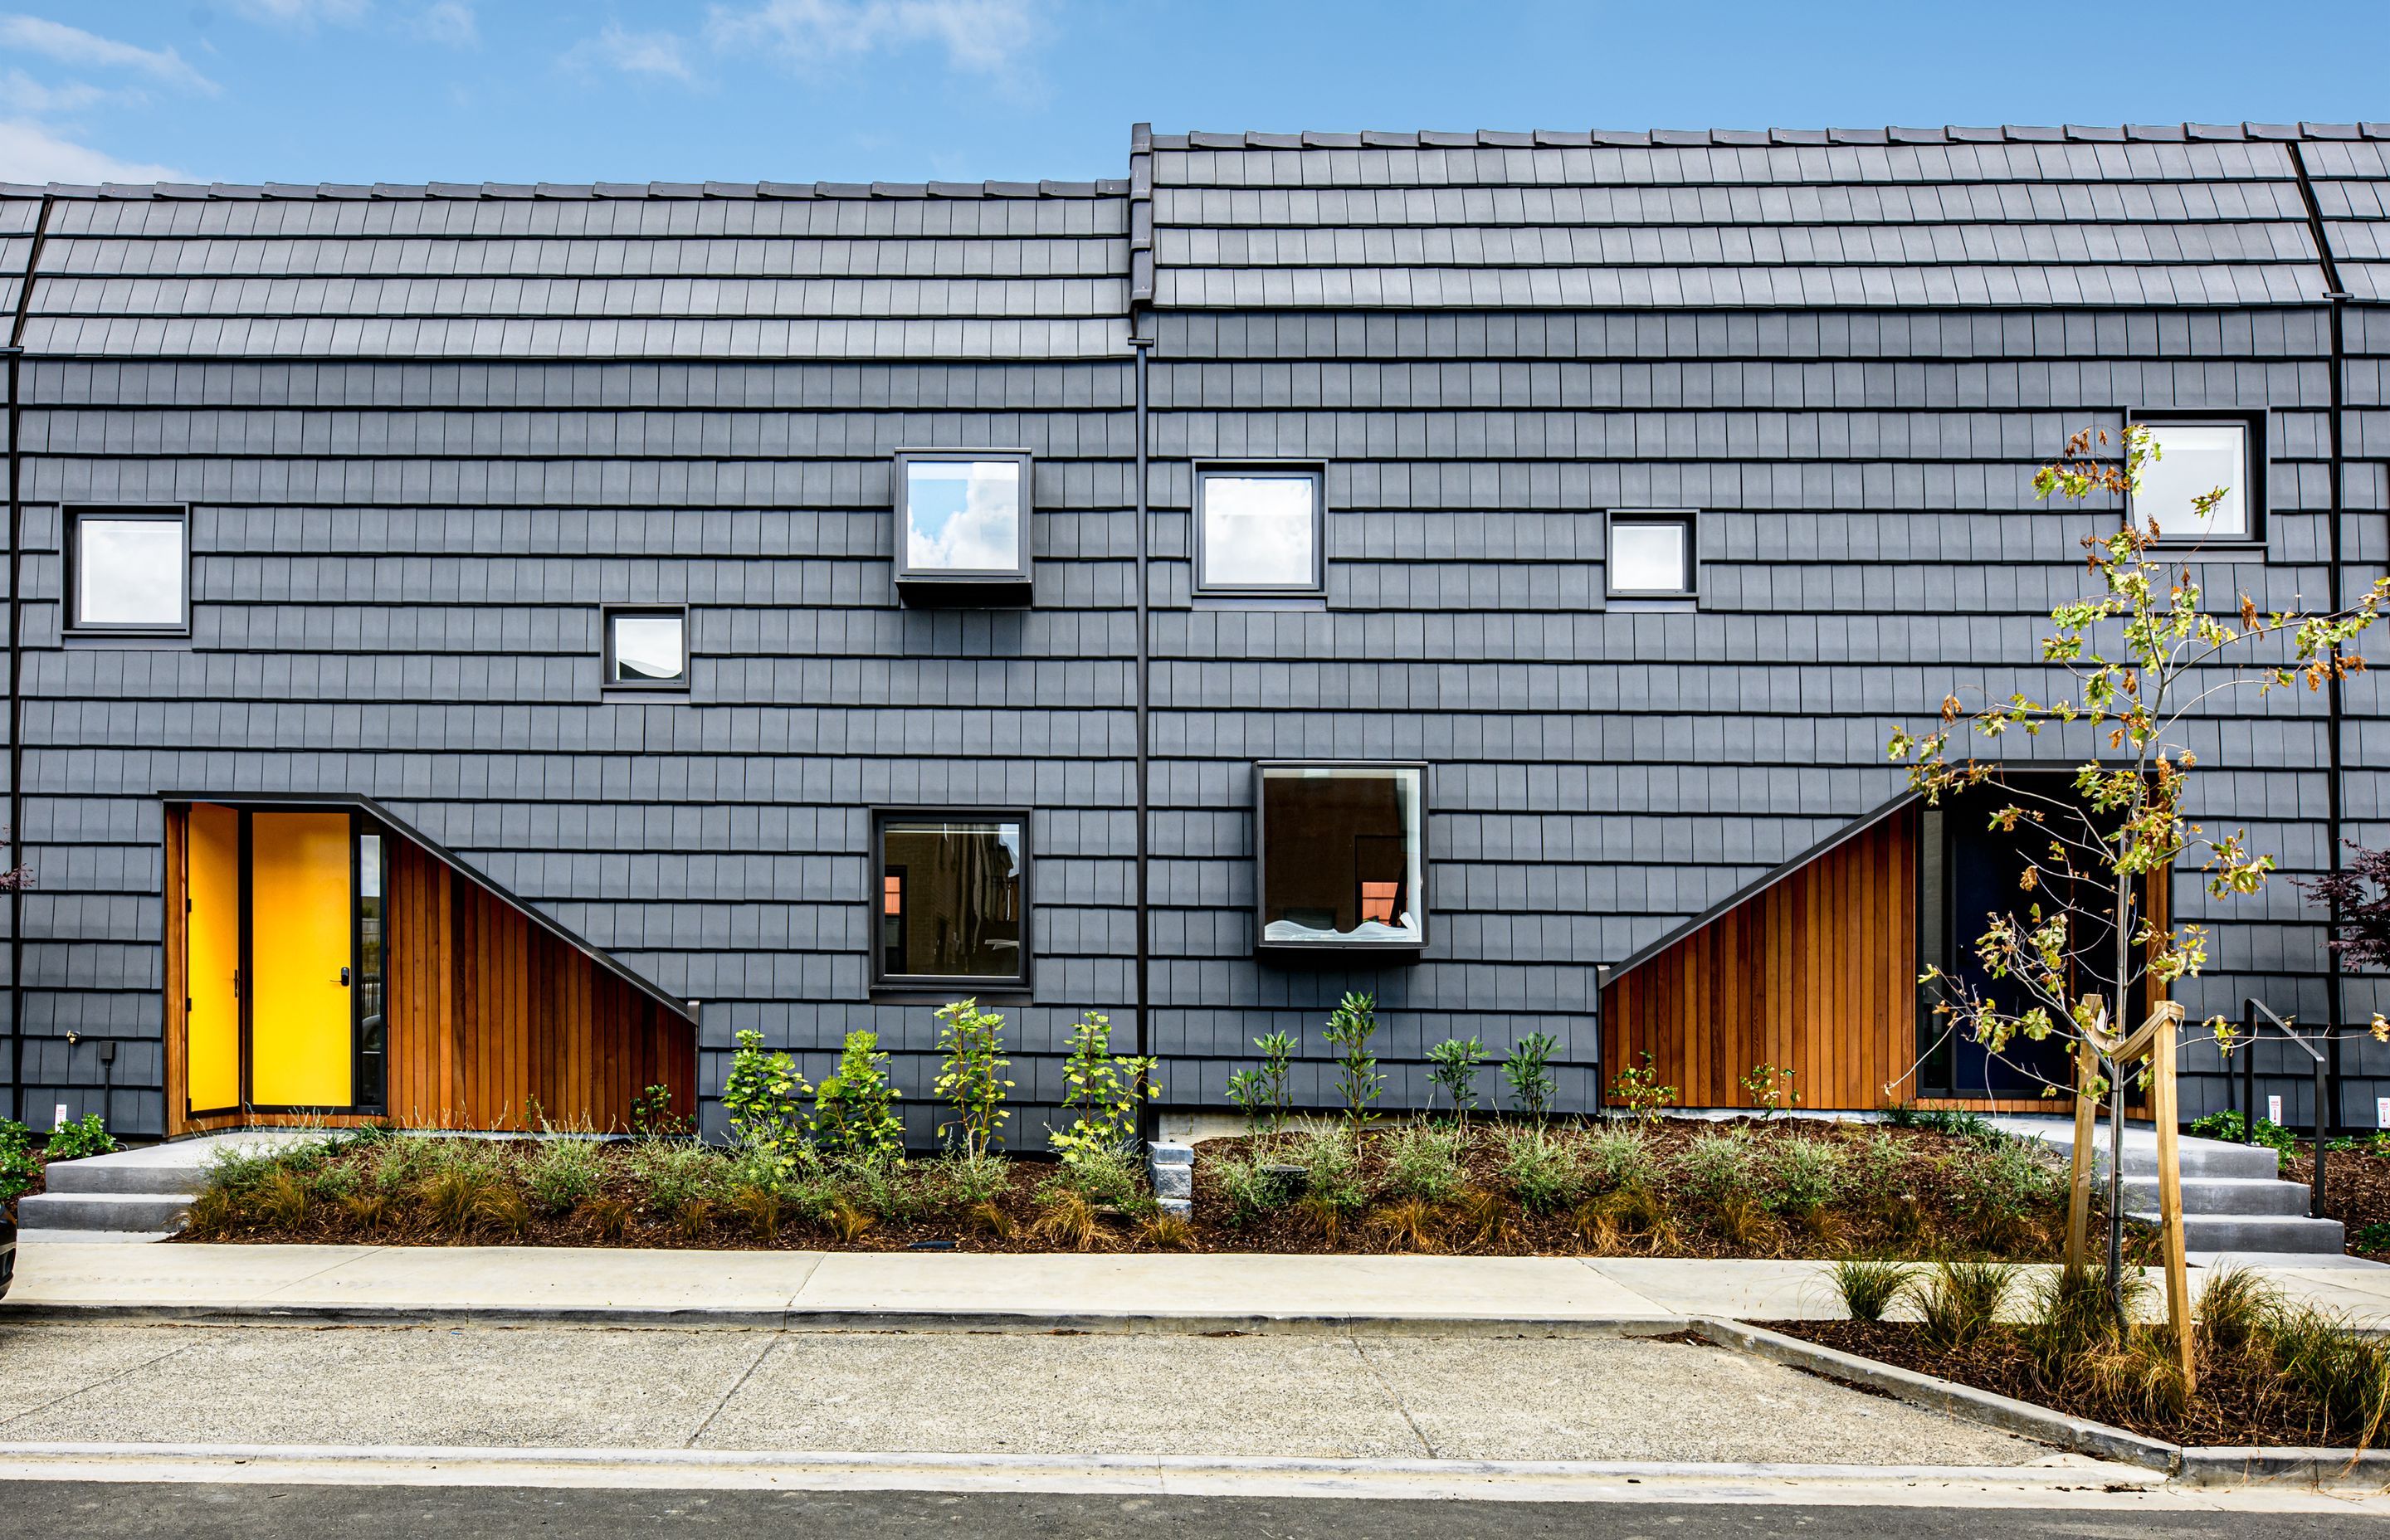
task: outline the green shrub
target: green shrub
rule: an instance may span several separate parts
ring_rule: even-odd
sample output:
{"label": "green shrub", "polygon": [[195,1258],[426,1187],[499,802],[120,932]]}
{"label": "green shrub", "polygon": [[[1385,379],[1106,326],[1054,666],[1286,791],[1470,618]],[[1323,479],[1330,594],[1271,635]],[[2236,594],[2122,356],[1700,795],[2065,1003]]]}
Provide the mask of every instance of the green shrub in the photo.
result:
{"label": "green shrub", "polygon": [[1748,1136],[1738,1131],[1705,1130],[1693,1136],[1674,1161],[1680,1181],[1690,1197],[1713,1210],[1734,1199],[1750,1196],[1754,1187],[1754,1153]]}
{"label": "green shrub", "polygon": [[52,1133],[45,1151],[45,1160],[52,1162],[77,1160],[115,1152],[122,1147],[106,1130],[101,1117],[94,1112],[82,1118],[59,1124]]}
{"label": "green shrub", "polygon": [[1461,1136],[1457,1132],[1419,1122],[1380,1137],[1378,1147],[1382,1158],[1380,1179],[1381,1187],[1393,1197],[1420,1200],[1432,1204],[1447,1201],[1459,1192],[1465,1179],[1459,1159]]}
{"label": "green shrub", "polygon": [[846,1034],[837,1073],[823,1082],[816,1097],[816,1136],[827,1154],[845,1158],[896,1157],[903,1149],[904,1127],[893,1106],[899,1097],[887,1077],[888,1055],[879,1049],[876,1032],[859,1031]]}
{"label": "green shrub", "polygon": [[1260,1068],[1238,1071],[1229,1077],[1226,1090],[1227,1097],[1245,1113],[1255,1133],[1275,1134],[1283,1124],[1291,1106],[1290,1080],[1292,1059],[1297,1049],[1297,1039],[1284,1032],[1273,1032],[1253,1040],[1263,1058]]}
{"label": "green shrub", "polygon": [[1229,1223],[1239,1226],[1249,1225],[1285,1206],[1292,1197],[1291,1185],[1266,1168],[1270,1162],[1259,1157],[1228,1154],[1205,1161],[1227,1203]]}
{"label": "green shrub", "polygon": [[602,1187],[606,1166],[600,1147],[594,1140],[566,1137],[545,1140],[524,1163],[523,1179],[531,1200],[542,1212],[551,1214],[570,1213]]}
{"label": "green shrub", "polygon": [[1847,1315],[1857,1322],[1880,1322],[1889,1306],[1908,1290],[1918,1271],[1912,1264],[1892,1262],[1851,1259],[1836,1263],[1828,1275]]}
{"label": "green shrub", "polygon": [[643,1206],[664,1218],[678,1218],[699,1204],[711,1201],[719,1192],[726,1163],[718,1152],[705,1146],[651,1139],[636,1145],[629,1161],[632,1174],[644,1190]]}
{"label": "green shrub", "polygon": [[997,1200],[1009,1187],[1010,1163],[1002,1157],[983,1155],[975,1158],[957,1151],[929,1161],[914,1162],[915,1178],[934,1207],[940,1213],[960,1213]]}
{"label": "green shrub", "polygon": [[1501,1075],[1510,1090],[1514,1109],[1539,1122],[1546,1117],[1557,1084],[1548,1067],[1558,1044],[1553,1034],[1538,1032],[1523,1034],[1501,1065]]}
{"label": "green shrub", "polygon": [[1468,1039],[1447,1039],[1426,1049],[1431,1084],[1434,1089],[1443,1091],[1451,1104],[1456,1119],[1463,1123],[1479,1101],[1475,1076],[1486,1055],[1481,1039],[1473,1035]]}
{"label": "green shrub", "polygon": [[1889,1201],[1896,1192],[1908,1157],[1900,1141],[1882,1129],[1872,1129],[1853,1142],[1845,1151],[1845,1190],[1863,1202],[1878,1206]]}
{"label": "green shrub", "polygon": [[2358,1227],[2350,1242],[2351,1249],[2358,1252],[2380,1254],[2390,1251],[2390,1223],[2375,1222]]}
{"label": "green shrub", "polygon": [[1651,1187],[1659,1170],[1650,1136],[1639,1124],[1605,1124],[1590,1131],[1579,1146],[1586,1168],[1589,1190],[1599,1193]]}
{"label": "green shrub", "polygon": [[934,1013],[939,1024],[938,1046],[944,1057],[932,1093],[955,1108],[954,1121],[941,1124],[938,1132],[957,1131],[960,1154],[971,1159],[985,1158],[1001,1141],[1003,1125],[1011,1114],[1001,1105],[1014,1083],[1003,1075],[1010,1061],[1000,1056],[1003,1017],[980,1010],[974,997],[948,1003]]}
{"label": "green shrub", "polygon": [[1059,1164],[1054,1174],[1040,1186],[1040,1195],[1049,1200],[1058,1192],[1076,1193],[1092,1205],[1110,1205],[1127,1213],[1145,1213],[1155,1208],[1139,1161],[1123,1145],[1108,1145],[1082,1150],[1072,1159]]}
{"label": "green shrub", "polygon": [[1525,1209],[1535,1213],[1548,1213],[1573,1205],[1586,1188],[1586,1166],[1574,1143],[1553,1136],[1540,1124],[1497,1129],[1496,1137],[1498,1149],[1497,1167],[1505,1190]]}
{"label": "green shrub", "polygon": [[1771,1211],[1799,1215],[1813,1215],[1842,1197],[1845,1180],[1845,1158],[1841,1148],[1824,1139],[1787,1136],[1778,1139],[1767,1157],[1764,1205]]}
{"label": "green shrub", "polygon": [[[2188,1130],[2192,1136],[2236,1143],[2244,1142],[2244,1116],[2239,1110],[2228,1110],[2193,1120]],[[2295,1153],[2304,1144],[2291,1131],[2269,1119],[2257,1119],[2253,1142],[2282,1153]]]}
{"label": "green shrub", "polygon": [[1919,1313],[1926,1340],[1939,1347],[1953,1350],[1969,1346],[1995,1323],[2014,1285],[2017,1270],[2004,1263],[1945,1262],[1935,1264],[1931,1270],[1911,1283],[1909,1294]]}
{"label": "green shrub", "polygon": [[1289,1153],[1290,1162],[1304,1167],[1301,1200],[1317,1211],[1342,1216],[1359,1213],[1367,1204],[1367,1193],[1359,1175],[1359,1152],[1356,1137],[1345,1127],[1316,1128],[1300,1136]]}
{"label": "green shrub", "polygon": [[2037,1145],[1998,1136],[1957,1163],[1955,1202],[1987,1240],[2011,1238],[2034,1212],[2055,1200],[2063,1191],[2064,1176],[2055,1159]]}
{"label": "green shrub", "polygon": [[1901,1104],[1887,1110],[1883,1120],[1892,1127],[1921,1130],[1976,1140],[1996,1140],[2002,1137],[1993,1124],[1982,1115],[1969,1110],[1950,1109],[1920,1109],[1910,1104]]}
{"label": "green shrub", "polygon": [[1049,1135],[1049,1143],[1067,1166],[1089,1161],[1107,1162],[1124,1152],[1136,1136],[1140,1101],[1161,1089],[1150,1078],[1158,1061],[1152,1057],[1113,1055],[1109,1046],[1110,1020],[1100,1012],[1087,1011],[1073,1028],[1070,1054],[1066,1061],[1064,1110],[1073,1119],[1068,1127]]}
{"label": "green shrub", "polygon": [[24,1124],[0,1118],[0,1203],[8,1203],[31,1188],[41,1174],[41,1163],[32,1150],[30,1132]]}
{"label": "green shrub", "polygon": [[1322,1036],[1337,1049],[1338,1092],[1343,1101],[1346,1122],[1356,1128],[1369,1120],[1371,1108],[1382,1090],[1384,1079],[1369,1044],[1378,1029],[1373,995],[1347,992],[1332,1012]]}
{"label": "green shrub", "polygon": [[734,1138],[741,1148],[762,1152],[784,1172],[795,1163],[803,1146],[806,1117],[803,1102],[812,1091],[789,1054],[765,1052],[762,1032],[749,1029],[738,1031],[731,1067],[725,1082],[722,1097]]}

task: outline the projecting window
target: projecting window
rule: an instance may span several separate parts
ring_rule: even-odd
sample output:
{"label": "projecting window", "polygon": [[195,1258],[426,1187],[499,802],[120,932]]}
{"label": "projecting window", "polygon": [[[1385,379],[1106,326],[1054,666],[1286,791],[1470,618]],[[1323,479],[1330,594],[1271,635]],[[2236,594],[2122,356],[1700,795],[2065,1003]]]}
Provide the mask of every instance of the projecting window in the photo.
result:
{"label": "projecting window", "polygon": [[1257,765],[1256,848],[1258,853],[1259,942],[1263,949],[1381,948],[1416,950],[1425,943],[1424,765],[1265,763]]}
{"label": "projecting window", "polygon": [[181,634],[189,626],[187,520],[183,510],[85,509],[70,512],[66,533],[68,629],[80,632],[138,634]]}
{"label": "projecting window", "polygon": [[895,469],[896,575],[900,589],[910,589],[914,597],[967,597],[992,590],[1022,590],[1030,582],[1030,455],[1012,451],[906,451],[897,454]]}
{"label": "projecting window", "polygon": [[603,681],[608,689],[687,690],[689,677],[687,638],[687,615],[685,608],[608,606],[601,610],[603,632]]}
{"label": "projecting window", "polygon": [[[2132,497],[2131,516],[2147,527],[2154,527],[2165,543],[2247,542],[2258,537],[2253,511],[2262,504],[2262,482],[2252,450],[2256,426],[2250,418],[2140,420],[2150,431],[2154,456],[2143,463],[2139,487]],[[2220,490],[2223,494],[2202,513],[2199,501]]]}
{"label": "projecting window", "polygon": [[1019,814],[885,812],[875,817],[874,978],[880,984],[961,988],[1027,984],[1028,961],[1026,815]]}
{"label": "projecting window", "polygon": [[1608,517],[1607,581],[1609,597],[1625,598],[1690,598],[1697,593],[1697,560],[1694,516],[1689,512],[1613,511]]}
{"label": "projecting window", "polygon": [[1322,476],[1317,469],[1214,468],[1199,471],[1196,485],[1196,590],[1199,594],[1315,595],[1325,591]]}

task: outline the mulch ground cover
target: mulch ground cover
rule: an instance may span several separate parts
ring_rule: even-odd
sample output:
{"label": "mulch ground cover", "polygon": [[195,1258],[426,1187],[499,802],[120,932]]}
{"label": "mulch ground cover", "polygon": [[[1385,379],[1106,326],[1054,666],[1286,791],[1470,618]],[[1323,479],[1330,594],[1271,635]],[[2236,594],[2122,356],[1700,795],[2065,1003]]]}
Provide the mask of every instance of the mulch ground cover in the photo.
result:
{"label": "mulch ground cover", "polygon": [[[2370,1141],[2351,1150],[2326,1150],[2326,1213],[2345,1225],[2349,1253],[2390,1262],[2390,1152],[2372,1148]],[[2312,1182],[2313,1154],[2304,1152],[2281,1157],[2281,1177],[2306,1187]]]}
{"label": "mulch ground cover", "polygon": [[[2045,1196],[2033,1202],[1995,1202],[1974,1181],[1985,1150],[1977,1141],[1935,1131],[1792,1120],[1740,1124],[1667,1121],[1648,1131],[1653,1175],[1647,1187],[1662,1223],[1609,1236],[1582,1226],[1572,1203],[1536,1213],[1506,1193],[1501,1150],[1491,1126],[1473,1125],[1461,1151],[1465,1188],[1445,1202],[1417,1206],[1404,1226],[1385,1222],[1399,1204],[1381,1190],[1331,1226],[1301,1203],[1302,1183],[1291,1182],[1275,1206],[1240,1220],[1221,1188],[1227,1161],[1293,1160],[1301,1134],[1208,1140],[1198,1146],[1192,1223],[1157,1228],[1135,1207],[1098,1208],[1093,1234],[1082,1238],[1054,1226],[1054,1162],[1031,1157],[1008,1161],[1000,1188],[983,1209],[939,1196],[936,1161],[907,1161],[894,1180],[895,1202],[850,1205],[868,1213],[862,1229],[796,1200],[773,1208],[717,1186],[700,1200],[660,1205],[630,1144],[602,1147],[602,1174],[591,1193],[561,1211],[532,1201],[498,1202],[456,1224],[435,1221],[418,1183],[379,1185],[386,1202],[356,1202],[349,1195],[376,1191],[371,1148],[343,1147],[289,1185],[312,1195],[274,1206],[251,1190],[236,1204],[200,1208],[181,1238],[195,1241],[884,1251],[931,1247],[970,1251],[1150,1251],[1319,1254],[1412,1251],[1504,1256],[1614,1254],[1692,1257],[1827,1257],[1856,1254],[1996,1256],[2017,1261],[2049,1260],[2063,1221],[2062,1178],[2052,1172]],[[1851,1184],[1845,1197],[1809,1214],[1768,1211],[1754,1200],[1731,1223],[1693,1195],[1674,1165],[1695,1138],[1736,1130],[1749,1137],[1758,1169],[1782,1140],[1820,1141],[1841,1147]],[[528,1200],[523,1175],[536,1144],[486,1140],[481,1147],[500,1187]],[[1383,1181],[1388,1131],[1363,1139],[1357,1174],[1365,1189]],[[1583,1139],[1585,1130],[1555,1127],[1554,1140]]]}
{"label": "mulch ground cover", "polygon": [[1807,1321],[1769,1324],[1771,1329],[1840,1351],[1954,1381],[2179,1444],[2217,1446],[2350,1447],[2350,1440],[2334,1436],[2313,1408],[2287,1389],[2268,1359],[2203,1352],[2197,1367],[2198,1392],[2178,1415],[2157,1416],[2049,1382],[2017,1331],[1998,1327],[1962,1349],[1941,1348],[1928,1342],[1914,1324],[1889,1322]]}

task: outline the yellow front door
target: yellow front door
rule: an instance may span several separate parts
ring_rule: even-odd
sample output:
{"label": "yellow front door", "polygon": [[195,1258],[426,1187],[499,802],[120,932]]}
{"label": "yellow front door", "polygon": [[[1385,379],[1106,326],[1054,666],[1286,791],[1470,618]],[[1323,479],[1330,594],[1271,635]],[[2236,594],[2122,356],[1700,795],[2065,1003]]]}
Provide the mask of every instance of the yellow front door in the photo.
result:
{"label": "yellow front door", "polygon": [[188,812],[185,857],[186,940],[185,967],[187,1112],[231,1110],[240,1105],[239,943],[239,814],[231,808],[196,803]]}
{"label": "yellow front door", "polygon": [[338,1109],[353,1103],[353,1076],[351,825],[348,813],[260,812],[251,815],[251,1102],[258,1107]]}

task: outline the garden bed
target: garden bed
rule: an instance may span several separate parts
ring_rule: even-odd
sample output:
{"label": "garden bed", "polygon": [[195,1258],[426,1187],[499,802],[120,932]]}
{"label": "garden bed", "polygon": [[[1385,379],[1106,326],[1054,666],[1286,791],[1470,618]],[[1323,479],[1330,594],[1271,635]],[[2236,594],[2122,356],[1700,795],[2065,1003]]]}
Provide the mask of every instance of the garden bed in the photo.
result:
{"label": "garden bed", "polygon": [[[2326,1162],[2326,1215],[2343,1223],[2346,1233],[2346,1249],[2351,1254],[2390,1262],[2390,1142],[2378,1136],[2328,1146]],[[2313,1169],[2312,1146],[2303,1144],[2298,1151],[2282,1153],[2281,1176],[2305,1187],[2311,1184]]]}
{"label": "garden bed", "polygon": [[2053,1256],[2063,1220],[2062,1170],[2048,1153],[1961,1120],[1908,1127],[1783,1119],[1724,1123],[1389,1124],[1356,1136],[1339,1123],[1198,1145],[1190,1218],[1162,1215],[1132,1162],[1107,1150],[1067,1163],[1034,1158],[854,1158],[794,1147],[780,1154],[726,1150],[683,1141],[497,1140],[368,1133],[219,1161],[193,1210],[185,1239],[213,1241],[886,1250],[931,1246],[968,1251],[1141,1250],[1311,1253],[1413,1251],[1494,1255],[1637,1254],[1690,1257],[1972,1256],[2040,1261]]}
{"label": "garden bed", "polygon": [[1995,1326],[1963,1347],[1936,1346],[1918,1324],[1902,1322],[1809,1321],[1769,1324],[1773,1330],[1828,1347],[2184,1445],[2353,1448],[2358,1437],[2332,1421],[2316,1402],[2288,1381],[2270,1354],[2257,1351],[2222,1352],[2204,1343],[2197,1358],[2197,1393],[2178,1407],[2139,1401],[2130,1392],[2097,1389],[2087,1376],[2062,1380],[2044,1371],[2023,1330]]}

